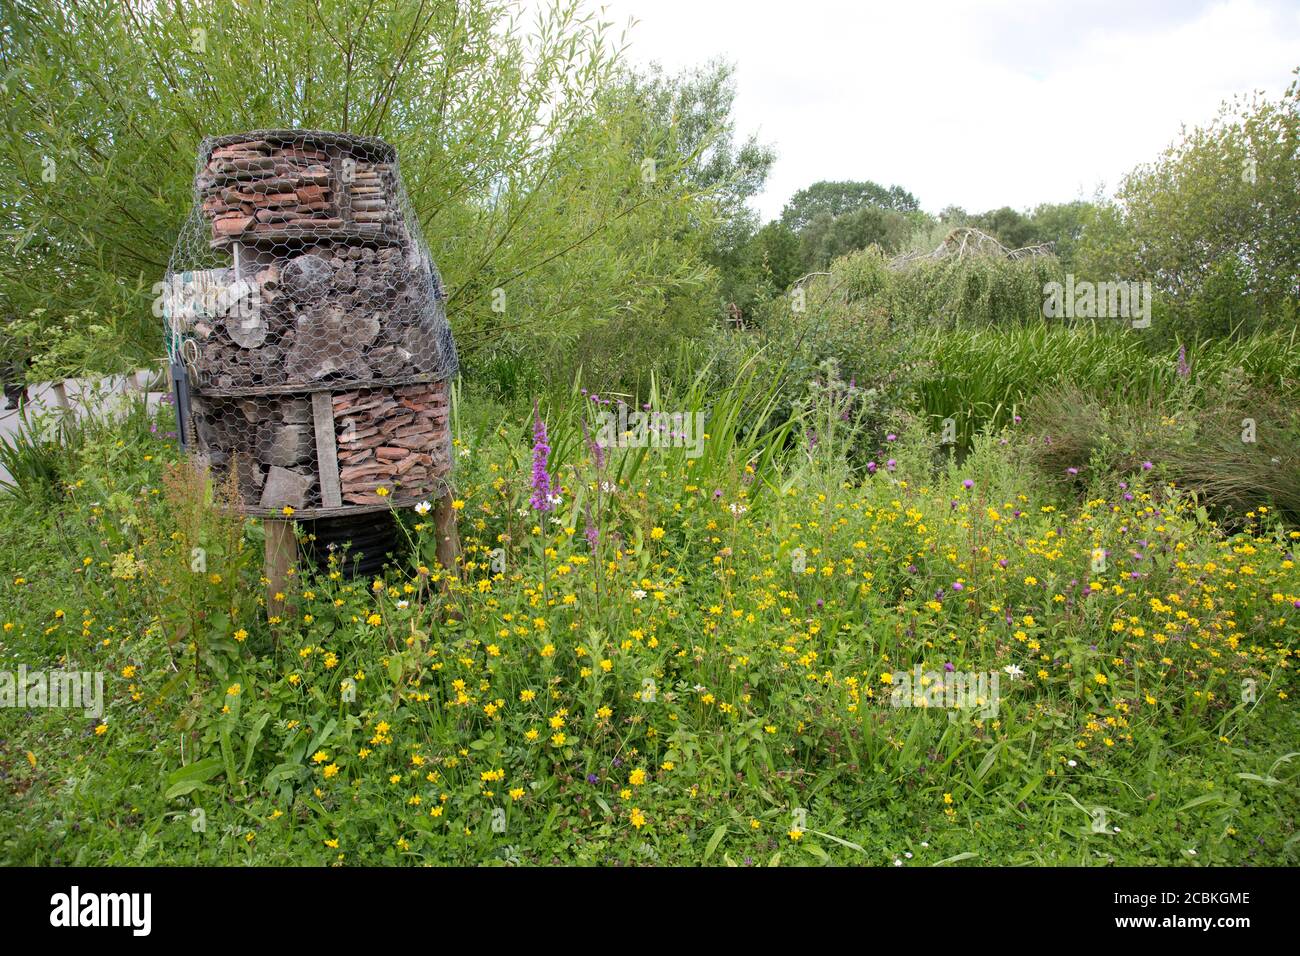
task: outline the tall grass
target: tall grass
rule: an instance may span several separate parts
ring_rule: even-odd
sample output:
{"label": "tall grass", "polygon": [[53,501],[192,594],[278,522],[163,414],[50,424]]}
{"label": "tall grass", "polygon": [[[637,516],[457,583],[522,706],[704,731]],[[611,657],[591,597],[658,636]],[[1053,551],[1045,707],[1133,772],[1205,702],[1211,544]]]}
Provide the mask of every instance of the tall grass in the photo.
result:
{"label": "tall grass", "polygon": [[51,503],[59,498],[61,478],[70,448],[79,443],[80,426],[73,417],[60,415],[56,417],[21,418],[13,437],[0,437],[0,466],[8,475],[8,479],[0,478],[0,494],[22,505],[34,506]]}
{"label": "tall grass", "polygon": [[1287,399],[1300,398],[1300,338],[1296,332],[1260,334],[1241,340],[1210,339],[1185,345],[1190,374],[1179,375],[1179,345],[1153,350],[1140,331],[1097,323],[1069,327],[1045,324],[964,329],[929,329],[918,332],[913,342],[919,353],[931,360],[933,372],[918,385],[918,404],[935,425],[947,417],[956,419],[959,443],[968,447],[974,434],[987,427],[997,428],[1008,424],[1018,408],[1049,385],[1067,383],[1082,389],[1113,394],[1136,400],[1200,402],[1239,369],[1245,381]]}
{"label": "tall grass", "polygon": [[59,411],[21,417],[15,435],[0,439],[0,465],[11,477],[0,481],[0,495],[22,505],[49,505],[63,496],[63,486],[81,459],[90,454],[113,457],[122,455],[124,448],[148,439],[157,427],[156,417],[143,394],[117,395],[103,388],[89,391],[72,411]]}
{"label": "tall grass", "polygon": [[[746,360],[726,387],[719,387],[713,362],[704,363],[684,385],[670,382],[651,371],[645,402],[651,412],[704,416],[706,439],[691,471],[701,484],[728,485],[737,480],[737,472],[748,464],[753,470],[752,480],[770,482],[779,452],[786,446],[794,423],[781,413],[783,391],[789,384],[783,369],[765,361],[761,348]],[[582,388],[580,376],[565,397],[551,399],[549,408],[542,406],[548,422],[552,464],[559,467],[575,463],[598,430],[597,414],[603,410],[616,412],[617,401],[625,400],[635,408],[635,396],[602,394],[615,404],[598,406]],[[653,463],[653,455],[664,453],[682,455],[681,449],[628,448],[611,449],[607,469],[610,478],[634,486]]]}

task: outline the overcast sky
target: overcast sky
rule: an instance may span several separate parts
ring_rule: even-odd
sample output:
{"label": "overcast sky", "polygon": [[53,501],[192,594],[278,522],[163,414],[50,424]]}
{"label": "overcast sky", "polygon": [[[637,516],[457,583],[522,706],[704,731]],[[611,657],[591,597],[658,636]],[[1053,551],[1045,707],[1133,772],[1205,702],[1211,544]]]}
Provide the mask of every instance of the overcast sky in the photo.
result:
{"label": "overcast sky", "polygon": [[1153,159],[1176,135],[1181,123],[1204,124],[1223,100],[1259,89],[1274,97],[1284,91],[1300,61],[1300,0],[1100,0],[1072,3],[1029,0],[742,0],[585,0],[621,29],[633,17],[628,55],[635,63],[658,61],[671,71],[721,56],[737,65],[737,128],[775,146],[779,158],[757,205],[765,220],[776,216],[793,192],[820,179],[867,179],[906,187],[933,213],[952,203],[972,211],[1089,197],[1100,187],[1109,192],[1135,164]]}

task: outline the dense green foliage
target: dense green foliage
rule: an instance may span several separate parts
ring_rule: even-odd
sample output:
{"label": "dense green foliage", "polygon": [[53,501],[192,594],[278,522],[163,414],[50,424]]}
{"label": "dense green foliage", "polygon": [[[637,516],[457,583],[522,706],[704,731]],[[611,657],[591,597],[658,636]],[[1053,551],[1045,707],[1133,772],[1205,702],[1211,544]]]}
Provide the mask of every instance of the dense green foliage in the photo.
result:
{"label": "dense green foliage", "polygon": [[[383,136],[397,148],[412,204],[447,281],[461,349],[489,370],[528,356],[527,378],[549,371],[592,326],[676,318],[665,334],[707,325],[716,314],[714,257],[729,242],[721,232],[762,178],[771,157],[754,143],[730,146],[729,77],[721,65],[677,83],[656,75],[637,79],[619,65],[608,29],[566,0],[544,9],[536,23],[523,23],[499,0],[473,0],[469,4],[379,2],[361,11],[344,2],[154,4],[79,0],[65,4],[4,4],[0,63],[7,87],[0,203],[12,241],[0,244],[0,320],[8,330],[42,308],[43,324],[76,322],[55,341],[85,371],[108,371],[155,361],[162,336],[149,306],[190,199],[196,149],[203,136],[242,130],[300,126]],[[50,347],[16,331],[5,336],[5,358],[25,359]],[[496,288],[505,290],[505,311],[491,310]]]}
{"label": "dense green foliage", "polygon": [[1180,327],[1188,333],[1220,335],[1263,326],[1295,327],[1300,291],[1300,84],[1293,83],[1279,102],[1261,98],[1225,105],[1211,125],[1188,131],[1153,163],[1138,168],[1124,181],[1113,203],[1104,204],[1087,223],[1079,254],[1081,270],[1100,276],[1139,275],[1153,280]]}

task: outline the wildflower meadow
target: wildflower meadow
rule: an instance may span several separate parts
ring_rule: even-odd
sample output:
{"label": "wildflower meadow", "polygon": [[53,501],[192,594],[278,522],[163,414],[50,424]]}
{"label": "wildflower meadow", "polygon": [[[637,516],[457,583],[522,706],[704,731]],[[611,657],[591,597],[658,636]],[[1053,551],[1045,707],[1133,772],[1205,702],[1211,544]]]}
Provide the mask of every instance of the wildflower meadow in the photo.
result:
{"label": "wildflower meadow", "polygon": [[1294,753],[1294,649],[1300,615],[1299,533],[1263,504],[1226,529],[1150,462],[1065,495],[1028,476],[1015,456],[1034,440],[1023,423],[981,436],[963,462],[937,461],[933,437],[914,423],[900,426],[857,471],[845,456],[857,440],[861,394],[828,368],[802,419],[826,424],[817,442],[793,441],[791,421],[742,436],[738,425],[772,401],[753,379],[713,403],[703,450],[600,447],[589,424],[612,399],[578,390],[528,420],[456,417],[454,437],[463,566],[441,569],[425,502],[400,514],[404,556],[376,577],[350,577],[346,548],[295,569],[284,616],[266,618],[255,529],[212,507],[211,493],[142,412],[84,451],[57,507],[11,531],[20,561],[5,585],[5,645],[50,671],[70,665],[106,673],[101,714],[14,708],[4,736],[13,796],[5,813],[6,855],[36,862],[334,864],[928,864],[1277,863],[1295,851],[1286,778]]}

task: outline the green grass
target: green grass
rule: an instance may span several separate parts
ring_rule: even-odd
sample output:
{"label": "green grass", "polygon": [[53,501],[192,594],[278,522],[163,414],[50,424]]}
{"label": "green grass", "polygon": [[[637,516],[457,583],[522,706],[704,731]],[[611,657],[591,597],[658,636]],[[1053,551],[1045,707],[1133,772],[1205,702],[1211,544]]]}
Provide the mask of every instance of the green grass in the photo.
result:
{"label": "green grass", "polygon": [[[1133,501],[1099,491],[1105,505],[1056,496],[1018,466],[1009,448],[981,438],[963,464],[932,474],[930,438],[905,431],[890,452],[898,467],[856,481],[843,455],[853,431],[823,428],[818,446],[784,451],[787,422],[747,429],[774,402],[774,382],[752,378],[721,394],[690,387],[655,399],[710,409],[708,453],[614,449],[597,469],[577,424],[590,405],[579,393],[548,411],[563,502],[552,515],[528,510],[529,443],[524,414],[498,428],[473,408],[455,414],[464,575],[442,588],[430,528],[408,514],[411,552],[378,583],[303,572],[287,620],[267,622],[247,552],[226,543],[201,486],[163,476],[169,450],[140,422],[119,425],[79,452],[63,509],[4,508],[3,667],[100,669],[106,673],[106,720],[61,710],[1,710],[0,856],[8,863],[668,863],[720,865],[1295,864],[1297,856],[1295,653],[1300,631],[1294,533],[1262,516],[1229,535],[1186,500],[1132,475]],[[1003,675],[997,714],[894,706],[886,673],[955,670]],[[193,546],[211,549],[203,575],[189,574]],[[1099,541],[1111,556],[1101,571],[1091,564]],[[594,549],[582,533],[588,519],[601,531]],[[814,396],[806,423],[828,412]]]}
{"label": "green grass", "polygon": [[1247,380],[1293,402],[1300,394],[1300,334],[1262,334],[1238,341],[1209,340],[1187,344],[1186,354],[1192,373],[1185,379],[1178,375],[1178,344],[1152,352],[1141,331],[1103,324],[1077,327],[1039,323],[1024,326],[924,330],[913,339],[917,353],[932,362],[933,372],[921,382],[917,401],[934,426],[951,415],[956,421],[960,444],[967,446],[979,431],[1004,427],[1028,400],[1051,385],[1061,383],[1138,400],[1174,398],[1195,405],[1239,367]]}

